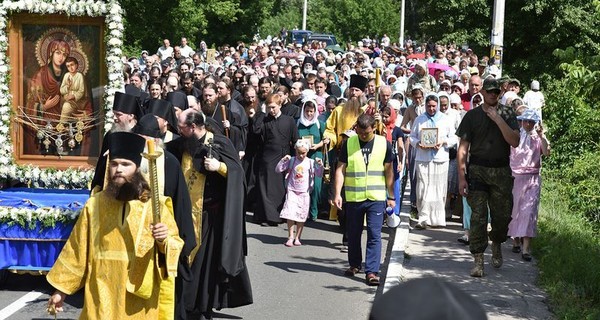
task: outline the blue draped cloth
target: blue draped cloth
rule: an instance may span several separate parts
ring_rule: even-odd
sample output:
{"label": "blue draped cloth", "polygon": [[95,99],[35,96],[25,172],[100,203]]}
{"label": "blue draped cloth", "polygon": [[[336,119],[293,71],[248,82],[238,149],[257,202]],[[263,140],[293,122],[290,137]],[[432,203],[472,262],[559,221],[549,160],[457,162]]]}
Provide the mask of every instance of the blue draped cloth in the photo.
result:
{"label": "blue draped cloth", "polygon": [[[51,268],[74,227],[74,222],[68,223],[57,222],[54,228],[43,228],[39,225],[32,229],[15,225],[10,226],[6,223],[0,223],[0,269],[11,267],[17,269],[28,269],[35,268],[44,269]],[[89,190],[30,189],[26,188],[12,188],[0,191],[0,206],[35,209],[45,207],[53,207],[65,210],[76,210],[81,209],[89,197]]]}

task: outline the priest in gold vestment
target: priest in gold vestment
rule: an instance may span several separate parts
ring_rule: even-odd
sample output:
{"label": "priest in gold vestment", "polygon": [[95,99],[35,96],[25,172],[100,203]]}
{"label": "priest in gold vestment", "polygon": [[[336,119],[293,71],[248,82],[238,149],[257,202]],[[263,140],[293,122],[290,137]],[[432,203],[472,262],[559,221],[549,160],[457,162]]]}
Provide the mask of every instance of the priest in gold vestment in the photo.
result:
{"label": "priest in gold vestment", "polygon": [[233,308],[253,303],[251,284],[245,258],[247,251],[245,220],[245,214],[243,209],[245,190],[244,176],[238,153],[228,138],[216,132],[211,132],[218,123],[213,119],[193,109],[188,109],[180,112],[178,125],[181,133],[181,137],[167,144],[167,148],[180,161],[193,203],[192,210],[195,230],[199,246],[190,254],[193,259],[191,269],[193,276],[192,282],[184,283],[183,295],[190,319],[212,319],[213,309]]}
{"label": "priest in gold vestment", "polygon": [[153,225],[153,213],[150,198],[150,187],[139,170],[145,139],[133,133],[118,132],[110,135],[109,164],[109,183],[105,190],[95,194],[87,201],[69,238],[55,264],[47,276],[48,282],[57,289],[49,300],[49,310],[62,311],[65,295],[71,295],[84,287],[84,305],[79,319],[173,319],[174,288],[172,279],[177,275],[177,266],[183,242],[179,237],[173,214],[172,201],[167,197],[160,197],[161,221]]}

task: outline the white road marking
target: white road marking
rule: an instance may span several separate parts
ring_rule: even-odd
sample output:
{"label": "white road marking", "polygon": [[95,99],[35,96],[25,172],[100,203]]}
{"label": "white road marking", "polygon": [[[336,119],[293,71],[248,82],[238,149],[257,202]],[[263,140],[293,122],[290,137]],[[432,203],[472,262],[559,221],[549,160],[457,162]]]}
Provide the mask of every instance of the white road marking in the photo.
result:
{"label": "white road marking", "polygon": [[0,311],[0,320],[6,319],[13,314],[24,307],[30,302],[33,301],[43,294],[42,292],[31,291],[1,310]]}

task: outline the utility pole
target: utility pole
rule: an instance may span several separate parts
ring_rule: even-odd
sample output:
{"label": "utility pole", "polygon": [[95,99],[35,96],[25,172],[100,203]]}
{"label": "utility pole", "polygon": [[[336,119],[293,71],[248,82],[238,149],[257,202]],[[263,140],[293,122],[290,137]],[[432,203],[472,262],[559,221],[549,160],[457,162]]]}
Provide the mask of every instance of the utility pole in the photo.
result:
{"label": "utility pole", "polygon": [[505,2],[506,0],[494,0],[493,21],[491,39],[491,50],[490,57],[494,57],[495,60],[494,63],[500,70],[497,76],[499,78],[502,74],[503,41],[504,29]]}
{"label": "utility pole", "polygon": [[404,48],[404,38],[405,18],[405,0],[402,0],[401,2],[400,23],[400,29],[399,42],[399,46],[400,48]]}
{"label": "utility pole", "polygon": [[308,0],[304,0],[303,11],[303,17],[302,26],[302,30],[306,30],[307,12],[307,4]]}

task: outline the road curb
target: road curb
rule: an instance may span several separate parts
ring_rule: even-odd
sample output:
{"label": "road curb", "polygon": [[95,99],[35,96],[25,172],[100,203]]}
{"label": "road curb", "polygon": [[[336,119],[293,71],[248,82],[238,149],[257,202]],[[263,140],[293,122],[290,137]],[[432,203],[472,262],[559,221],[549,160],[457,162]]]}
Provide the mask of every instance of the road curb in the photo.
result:
{"label": "road curb", "polygon": [[400,210],[400,217],[401,221],[400,225],[396,228],[395,233],[394,242],[391,251],[383,289],[383,293],[396,286],[402,282],[403,267],[405,256],[405,251],[407,244],[410,231],[410,212],[411,208],[410,203],[410,188],[407,186],[404,191],[402,204]]}

